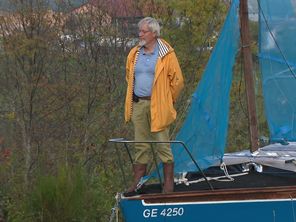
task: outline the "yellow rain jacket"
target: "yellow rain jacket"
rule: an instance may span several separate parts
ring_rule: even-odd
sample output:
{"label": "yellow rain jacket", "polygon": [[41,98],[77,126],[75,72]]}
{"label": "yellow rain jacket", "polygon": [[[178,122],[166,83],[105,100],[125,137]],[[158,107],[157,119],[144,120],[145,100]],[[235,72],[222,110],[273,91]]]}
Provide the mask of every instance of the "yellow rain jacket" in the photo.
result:
{"label": "yellow rain jacket", "polygon": [[[154,80],[152,88],[150,112],[151,112],[151,132],[156,132],[161,131],[168,127],[176,118],[177,114],[173,104],[177,99],[184,85],[182,73],[175,53],[173,48],[166,42],[162,38],[157,40],[159,47],[159,56],[156,64]],[[140,47],[136,45],[130,52],[127,58],[126,69],[126,80],[128,85],[127,90],[125,104],[125,120],[126,122],[130,121],[132,113],[133,105],[134,72],[135,66],[139,52]]]}

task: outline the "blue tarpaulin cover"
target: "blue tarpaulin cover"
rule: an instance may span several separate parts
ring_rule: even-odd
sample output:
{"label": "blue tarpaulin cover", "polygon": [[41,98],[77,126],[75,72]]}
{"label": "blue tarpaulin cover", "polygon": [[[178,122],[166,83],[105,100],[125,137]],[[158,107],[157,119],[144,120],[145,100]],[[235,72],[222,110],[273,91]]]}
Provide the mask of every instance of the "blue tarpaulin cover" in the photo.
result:
{"label": "blue tarpaulin cover", "polygon": [[282,140],[291,141],[296,141],[296,77],[295,73],[296,61],[296,0],[280,0],[282,1],[259,0],[259,10],[259,23],[260,27],[259,38],[259,57],[262,76],[263,91],[265,106],[265,111],[270,133],[270,138],[272,142],[277,142]]}
{"label": "blue tarpaulin cover", "polygon": [[[196,90],[192,96],[191,105],[186,116],[185,122],[177,135],[176,139],[184,142],[202,169],[206,168],[221,160],[223,156],[227,137],[228,121],[230,98],[230,92],[232,77],[232,70],[238,49],[240,35],[239,26],[239,0],[234,0],[232,4],[221,32],[218,40],[209,60],[201,80],[198,85]],[[180,144],[173,144],[172,147],[175,160],[175,172],[181,172],[196,171],[197,169],[193,162]]]}
{"label": "blue tarpaulin cover", "polygon": [[[196,90],[192,96],[191,104],[187,114],[183,125],[177,135],[176,140],[184,142],[190,151],[193,157],[202,169],[218,164],[222,161],[227,138],[231,84],[232,80],[232,73],[235,60],[239,47],[240,31],[239,26],[239,0],[233,0],[230,9],[216,45],[212,53],[201,80],[198,85]],[[268,123],[270,134],[270,140],[273,142],[290,141],[296,141],[296,90],[296,77],[295,73],[296,61],[296,0],[260,0],[258,5],[259,25],[259,58],[262,77],[262,84],[266,117]],[[188,172],[198,170],[196,166],[187,153],[180,144],[173,144],[172,148],[175,159],[175,172]]]}

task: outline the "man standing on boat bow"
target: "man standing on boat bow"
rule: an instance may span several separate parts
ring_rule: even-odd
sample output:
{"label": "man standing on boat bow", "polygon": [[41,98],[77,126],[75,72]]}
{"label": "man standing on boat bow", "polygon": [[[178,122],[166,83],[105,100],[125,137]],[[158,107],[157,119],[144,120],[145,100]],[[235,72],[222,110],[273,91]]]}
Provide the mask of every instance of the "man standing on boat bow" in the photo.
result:
{"label": "man standing on boat bow", "polygon": [[[135,141],[169,141],[169,126],[176,118],[176,112],[174,105],[184,85],[182,73],[174,50],[167,42],[160,38],[160,26],[156,19],[147,16],[138,23],[139,31],[139,44],[131,50],[127,58],[126,69],[127,91],[125,103],[125,122],[132,121],[134,128]],[[174,188],[174,158],[169,144],[162,143],[156,145],[156,152],[163,164],[164,177],[163,193],[173,192]],[[142,177],[146,174],[147,163],[152,159],[149,154],[151,150],[150,144],[144,143],[137,143],[135,146],[135,158],[133,168],[134,180],[131,186],[126,193],[132,193],[136,191],[137,185]]]}

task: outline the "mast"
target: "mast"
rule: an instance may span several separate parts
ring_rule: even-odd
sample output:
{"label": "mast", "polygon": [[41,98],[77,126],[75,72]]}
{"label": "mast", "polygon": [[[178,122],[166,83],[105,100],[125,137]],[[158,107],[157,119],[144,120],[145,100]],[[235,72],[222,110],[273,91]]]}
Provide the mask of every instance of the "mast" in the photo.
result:
{"label": "mast", "polygon": [[249,26],[248,13],[248,5],[247,0],[240,0],[240,12],[241,34],[242,50],[243,56],[244,76],[245,80],[246,90],[247,102],[248,114],[248,118],[250,138],[250,142],[251,146],[250,148],[251,152],[253,152],[258,149],[258,131],[256,111],[256,107],[254,87],[253,73],[252,70],[253,66],[252,61],[251,46]]}

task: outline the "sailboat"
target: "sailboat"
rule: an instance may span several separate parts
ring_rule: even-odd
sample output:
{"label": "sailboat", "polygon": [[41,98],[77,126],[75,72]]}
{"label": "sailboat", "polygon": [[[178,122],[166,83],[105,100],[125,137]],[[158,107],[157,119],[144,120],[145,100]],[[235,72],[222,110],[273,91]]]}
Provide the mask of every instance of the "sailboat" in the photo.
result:
{"label": "sailboat", "polygon": [[[296,0],[258,0],[259,18],[259,51],[258,56],[261,68],[265,112],[270,133],[269,144],[261,147],[258,146],[258,138],[254,88],[252,69],[252,61],[248,31],[248,9],[246,0],[233,0],[218,40],[200,82],[192,97],[191,104],[184,122],[174,141],[170,141],[175,158],[175,192],[165,194],[161,193],[161,184],[149,184],[142,186],[139,195],[127,197],[120,193],[116,196],[125,222],[139,222],[143,221],[160,222],[194,222],[198,221],[217,222],[296,222],[296,94],[294,90],[296,86],[296,76],[294,72],[296,65]],[[225,153],[229,116],[231,82],[233,77],[232,73],[236,56],[240,46],[239,39],[243,53],[246,89],[249,118],[249,125],[251,149],[232,153]],[[130,141],[123,139],[111,139],[110,142],[122,144],[128,149],[127,144],[142,141]],[[157,173],[160,167],[154,172],[161,180],[161,175]],[[156,141],[145,141],[152,143]]]}

